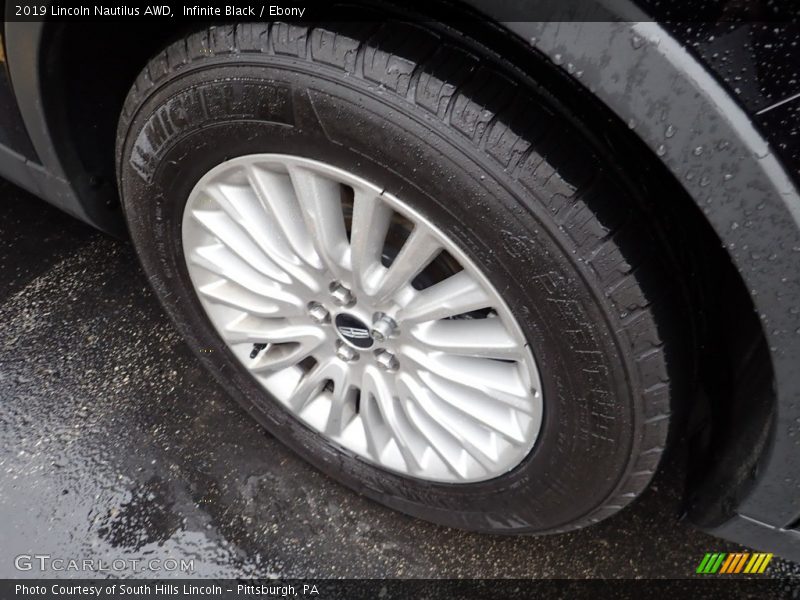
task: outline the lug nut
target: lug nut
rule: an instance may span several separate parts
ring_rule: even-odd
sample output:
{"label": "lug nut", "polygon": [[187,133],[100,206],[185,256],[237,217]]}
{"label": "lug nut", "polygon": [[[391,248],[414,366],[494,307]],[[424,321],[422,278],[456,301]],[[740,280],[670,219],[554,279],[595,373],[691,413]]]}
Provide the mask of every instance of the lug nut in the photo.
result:
{"label": "lug nut", "polygon": [[386,315],[381,315],[373,324],[371,332],[373,339],[378,342],[385,342],[392,334],[397,326],[395,321],[390,317]]}
{"label": "lug nut", "polygon": [[334,282],[329,289],[334,301],[339,305],[347,307],[355,303],[355,297],[349,289],[340,283]]}
{"label": "lug nut", "polygon": [[390,371],[396,371],[399,366],[399,362],[395,355],[388,351],[383,349],[380,349],[375,354],[375,358],[378,365],[385,370]]}
{"label": "lug nut", "polygon": [[330,314],[326,308],[319,303],[313,302],[309,305],[308,310],[309,314],[313,321],[319,324],[323,324],[329,322],[330,318]]}
{"label": "lug nut", "polygon": [[352,362],[359,359],[359,354],[354,349],[347,345],[341,342],[340,341],[337,345],[336,353],[337,357],[345,362]]}

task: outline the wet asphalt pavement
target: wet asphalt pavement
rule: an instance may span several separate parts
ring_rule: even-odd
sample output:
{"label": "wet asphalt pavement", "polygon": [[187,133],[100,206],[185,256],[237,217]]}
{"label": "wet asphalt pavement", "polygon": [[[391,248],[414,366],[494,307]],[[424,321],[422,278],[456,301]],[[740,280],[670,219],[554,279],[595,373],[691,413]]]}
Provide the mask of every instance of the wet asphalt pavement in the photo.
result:
{"label": "wet asphalt pavement", "polygon": [[[194,575],[224,577],[690,577],[705,552],[740,550],[739,546],[707,536],[680,519],[681,459],[673,457],[648,491],[628,509],[593,528],[565,535],[540,538],[482,536],[442,528],[393,512],[353,493],[308,466],[256,425],[212,380],[174,330],[148,286],[130,245],[92,230],[7,183],[0,183],[0,577],[43,576],[37,571],[17,572],[13,558],[20,554],[49,554],[54,557],[105,559],[194,559]],[[775,560],[769,571],[774,577],[800,574],[797,565]],[[127,571],[116,576],[167,576],[179,574]]]}

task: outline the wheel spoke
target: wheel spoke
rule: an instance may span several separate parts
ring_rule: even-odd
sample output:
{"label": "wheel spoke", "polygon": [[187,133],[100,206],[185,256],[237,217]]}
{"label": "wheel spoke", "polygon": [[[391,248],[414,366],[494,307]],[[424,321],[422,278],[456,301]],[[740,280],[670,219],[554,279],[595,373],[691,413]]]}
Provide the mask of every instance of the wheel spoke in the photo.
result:
{"label": "wheel spoke", "polygon": [[375,462],[381,463],[383,454],[387,446],[391,439],[391,435],[383,420],[381,413],[374,398],[363,390],[362,387],[360,401],[361,406],[359,414],[363,428],[366,441],[366,453]]}
{"label": "wheel spoke", "polygon": [[489,307],[492,302],[489,296],[470,274],[465,271],[461,271],[417,293],[411,301],[398,314],[398,319],[408,322],[415,323],[446,318]]}
{"label": "wheel spoke", "polygon": [[[444,411],[438,408],[429,390],[418,380],[408,374],[404,374],[398,381],[398,387],[405,392],[405,397],[409,399],[408,407],[420,429],[428,432],[426,436],[442,458],[447,461],[461,478],[466,478],[469,467],[464,453],[468,454],[483,469],[489,471],[493,468],[497,453],[492,435],[480,426],[466,419],[454,419]],[[472,440],[480,440],[477,444]]]}
{"label": "wheel spoke", "polygon": [[487,410],[495,410],[498,404],[505,408],[509,408],[520,414],[531,416],[536,416],[537,412],[535,408],[531,406],[527,398],[516,394],[511,394],[495,389],[487,392],[483,386],[476,382],[464,381],[456,381],[420,368],[418,372],[421,379],[430,387],[432,392],[451,404],[472,411],[476,416],[481,413],[480,408],[485,406]]}
{"label": "wheel spoke", "polygon": [[241,234],[241,230],[224,211],[196,210],[193,214],[194,218],[210,233],[247,263],[265,275],[276,281],[289,284],[291,280],[287,273],[266,256],[260,247],[247,236]]}
{"label": "wheel spoke", "polygon": [[291,166],[289,172],[301,208],[301,212],[316,252],[327,269],[339,280],[349,279],[350,251],[341,203],[342,186],[337,182],[304,168]]}
{"label": "wheel spoke", "polygon": [[[503,395],[498,393],[495,397],[481,393],[476,393],[475,389],[445,380],[429,372],[418,371],[416,376],[429,391],[430,397],[441,403],[440,410],[453,416],[453,409],[461,416],[452,418],[459,421],[468,420],[490,429],[515,444],[524,442],[524,438],[519,422],[519,412],[526,413],[515,409],[508,403],[502,400]],[[511,396],[513,402],[521,404],[521,399]]]}
{"label": "wheel spoke", "polygon": [[419,367],[455,384],[472,388],[490,396],[496,395],[502,398],[516,398],[521,406],[530,393],[529,389],[524,385],[519,375],[517,364],[485,359],[452,355],[427,353],[417,348],[409,347],[404,347],[403,357],[416,362]]}
{"label": "wheel spoke", "polygon": [[320,347],[320,342],[314,338],[307,338],[302,341],[298,342],[275,344],[270,344],[263,352],[258,355],[253,364],[249,367],[252,372],[262,374],[267,372],[276,371],[295,365],[315,352]]}
{"label": "wheel spoke", "polygon": [[291,323],[282,318],[275,319],[271,318],[256,318],[249,315],[245,315],[236,319],[227,325],[222,332],[223,337],[231,344],[240,343],[282,343],[297,342],[301,343],[313,341],[320,343],[325,339],[325,333],[321,328],[313,325],[304,324],[300,325]]}
{"label": "wheel spoke", "polygon": [[[200,267],[209,272],[238,285],[256,294],[270,298],[279,297],[288,298],[286,288],[291,286],[281,286],[260,272],[253,268],[225,245],[219,243],[213,245],[196,248],[188,259],[191,263]],[[296,303],[301,304],[298,298]]]}
{"label": "wheel spoke", "polygon": [[408,470],[413,473],[423,470],[422,454],[418,438],[419,434],[407,421],[406,417],[399,409],[399,404],[393,387],[382,373],[375,368],[365,370],[361,392],[367,394],[367,397],[374,401],[383,421],[391,433],[391,437],[402,456]]}
{"label": "wheel spoke", "polygon": [[380,198],[368,191],[356,190],[354,196],[353,215],[351,231],[351,259],[354,284],[362,291],[367,291],[372,287],[373,281],[383,268],[381,262],[382,253],[386,236],[391,223],[392,211]]}
{"label": "wheel spoke", "polygon": [[234,185],[222,183],[210,185],[206,190],[216,203],[248,236],[274,263],[282,265],[295,263],[300,260],[292,251],[286,242],[275,220],[269,218],[252,186]]}
{"label": "wheel spoke", "polygon": [[343,384],[346,377],[345,367],[333,357],[329,357],[315,365],[303,375],[289,397],[288,401],[293,410],[299,413],[320,395],[329,381],[334,381],[334,389],[337,383]]}
{"label": "wheel spoke", "polygon": [[408,419],[418,430],[426,441],[429,447],[441,460],[456,478],[463,479],[468,475],[468,467],[466,463],[463,443],[452,435],[439,423],[434,420],[428,412],[421,408],[425,401],[424,397],[420,394],[421,390],[415,388],[408,378],[398,377],[398,388],[401,395],[401,404]]}
{"label": "wheel spoke", "polygon": [[282,228],[276,220],[269,218],[266,206],[260,199],[252,184],[247,186],[218,184],[209,186],[208,193],[234,222],[246,233],[252,242],[258,246],[273,263],[280,266],[290,278],[304,286],[312,293],[320,292],[321,286],[317,278],[306,269],[298,256],[286,241]]}
{"label": "wheel spoke", "polygon": [[441,244],[431,233],[416,227],[407,240],[391,265],[372,294],[376,302],[384,301],[393,295],[404,286],[410,285],[415,276],[421,272],[441,250]]}
{"label": "wheel spoke", "polygon": [[288,174],[276,173],[272,171],[254,166],[249,166],[246,171],[248,179],[264,209],[270,215],[281,232],[283,238],[297,256],[315,269],[320,269],[322,266],[314,249],[311,237],[305,227],[302,212],[296,197],[295,191],[290,178]]}
{"label": "wheel spoke", "polygon": [[484,318],[482,319],[467,319],[441,320],[423,323],[412,328],[411,335],[429,349],[458,355],[492,359],[521,360],[524,343],[514,339],[499,318]]}
{"label": "wheel spoke", "polygon": [[342,381],[334,383],[334,389],[331,393],[331,402],[328,416],[324,431],[325,434],[332,437],[340,436],[345,428],[355,415],[351,402],[357,390],[352,387],[349,382],[349,378],[345,376]]}
{"label": "wheel spoke", "polygon": [[274,290],[268,298],[251,291],[229,280],[221,279],[217,281],[198,288],[199,293],[208,300],[214,303],[231,307],[256,316],[267,317],[276,317],[299,316],[303,314],[304,310],[300,301],[295,297],[278,289]]}

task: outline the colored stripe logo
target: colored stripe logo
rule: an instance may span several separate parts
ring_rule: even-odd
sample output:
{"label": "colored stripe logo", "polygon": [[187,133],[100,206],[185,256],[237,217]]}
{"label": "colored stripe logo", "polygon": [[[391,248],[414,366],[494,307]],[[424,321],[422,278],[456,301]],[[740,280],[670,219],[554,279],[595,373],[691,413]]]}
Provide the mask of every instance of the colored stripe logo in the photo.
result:
{"label": "colored stripe logo", "polygon": [[763,574],[773,557],[773,553],[706,553],[696,570],[696,574]]}

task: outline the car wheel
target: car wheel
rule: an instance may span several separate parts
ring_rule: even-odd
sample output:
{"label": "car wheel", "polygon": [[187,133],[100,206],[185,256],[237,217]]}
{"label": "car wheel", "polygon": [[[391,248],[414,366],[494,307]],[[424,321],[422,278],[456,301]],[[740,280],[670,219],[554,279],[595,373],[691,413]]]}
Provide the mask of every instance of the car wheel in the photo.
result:
{"label": "car wheel", "polygon": [[488,532],[529,533],[563,531],[593,523],[619,510],[646,487],[664,449],[669,422],[670,378],[650,296],[659,278],[652,237],[630,191],[615,179],[584,127],[526,76],[468,39],[409,25],[341,29],[276,23],[218,27],[189,36],[154,58],[139,76],[125,104],[118,132],[119,184],[130,232],[145,270],[163,304],[190,345],[226,390],[276,437],[327,474],[383,504],[443,525]]}

